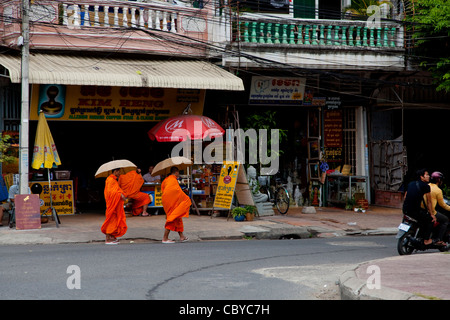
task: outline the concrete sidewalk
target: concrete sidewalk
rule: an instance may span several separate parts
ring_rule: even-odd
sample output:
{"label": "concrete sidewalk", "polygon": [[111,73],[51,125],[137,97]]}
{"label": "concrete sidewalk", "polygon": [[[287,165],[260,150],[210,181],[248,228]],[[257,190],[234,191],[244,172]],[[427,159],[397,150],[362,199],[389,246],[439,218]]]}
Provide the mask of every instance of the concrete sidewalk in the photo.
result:
{"label": "concrete sidewalk", "polygon": [[[185,234],[193,241],[219,240],[248,238],[263,239],[326,237],[336,237],[348,235],[393,235],[397,233],[397,227],[401,221],[402,215],[400,209],[372,206],[364,213],[357,213],[337,208],[316,208],[316,214],[302,214],[302,208],[290,208],[287,216],[276,215],[257,218],[253,221],[235,222],[231,217],[228,221],[226,216],[214,217],[192,214],[184,220]],[[450,255],[438,253],[419,253],[406,257],[395,256],[391,258],[368,262],[355,267],[341,275],[339,282],[342,299],[423,299],[431,298],[450,299],[448,267],[450,260]],[[29,230],[19,230],[11,229],[6,226],[0,228],[0,245],[25,244],[103,243],[106,237],[99,231],[104,219],[104,212],[90,212],[70,216],[60,215],[61,224],[58,229],[52,220],[42,225],[41,229]],[[120,239],[121,243],[132,243],[153,241],[161,243],[166,215],[153,215],[148,217],[127,217],[128,232]],[[381,289],[369,289],[367,282],[370,275],[366,272],[371,265],[379,266],[381,270]],[[177,240],[178,236],[171,232],[171,238]],[[5,219],[2,224],[7,225]]]}
{"label": "concrete sidewalk", "polygon": [[[333,208],[316,208],[316,214],[302,214],[302,207],[290,208],[287,216],[276,215],[257,218],[253,221],[236,222],[232,218],[228,220],[226,216],[213,217],[202,215],[191,214],[189,218],[183,219],[187,236],[193,241],[208,240],[239,239],[250,237],[258,239],[279,239],[283,237],[303,238],[318,237],[329,237],[360,234],[396,234],[401,215],[397,209],[390,209],[378,207],[371,208],[365,214]],[[101,233],[100,228],[104,220],[104,212],[88,212],[75,215],[59,215],[61,222],[59,229],[51,219],[47,224],[42,224],[41,229],[27,230],[18,230],[0,226],[0,244],[37,244],[60,243],[84,243],[104,241],[105,236]],[[120,239],[124,241],[161,241],[165,222],[165,215],[153,215],[149,217],[133,216],[127,216],[128,232]],[[5,218],[2,224],[6,225]],[[177,236],[172,232],[173,237]]]}

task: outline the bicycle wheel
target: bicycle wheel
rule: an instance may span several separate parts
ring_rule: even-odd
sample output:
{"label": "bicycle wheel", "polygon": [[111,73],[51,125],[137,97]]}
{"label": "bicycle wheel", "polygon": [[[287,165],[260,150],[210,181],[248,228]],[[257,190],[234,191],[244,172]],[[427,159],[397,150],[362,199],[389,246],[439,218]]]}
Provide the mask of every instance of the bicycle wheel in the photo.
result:
{"label": "bicycle wheel", "polygon": [[260,190],[259,188],[260,193],[264,194],[268,196],[268,201],[271,201],[271,197],[270,188],[267,186],[260,186]]}
{"label": "bicycle wheel", "polygon": [[288,191],[283,187],[279,187],[276,191],[275,196],[275,203],[278,210],[280,214],[286,214],[289,208],[289,205],[290,199]]}

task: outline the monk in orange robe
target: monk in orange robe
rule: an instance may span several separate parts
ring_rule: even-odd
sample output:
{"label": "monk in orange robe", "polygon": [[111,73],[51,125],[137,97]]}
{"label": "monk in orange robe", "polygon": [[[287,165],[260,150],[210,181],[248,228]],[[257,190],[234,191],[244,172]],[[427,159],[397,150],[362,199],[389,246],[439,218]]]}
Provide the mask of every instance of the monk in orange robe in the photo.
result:
{"label": "monk in orange robe", "polygon": [[188,217],[191,204],[191,201],[188,195],[183,192],[177,180],[179,176],[179,170],[175,167],[171,167],[171,174],[163,181],[161,186],[162,196],[162,203],[166,216],[165,230],[162,242],[165,243],[175,243],[168,238],[170,231],[178,232],[181,243],[190,240],[183,234],[184,228],[182,217]]}
{"label": "monk in orange robe", "polygon": [[124,208],[124,201],[126,198],[123,191],[120,187],[118,182],[118,178],[120,175],[120,169],[116,169],[112,171],[112,173],[106,180],[104,194],[106,202],[106,218],[101,228],[102,233],[106,234],[106,244],[118,244],[117,238],[122,236],[127,232],[126,218]]}
{"label": "monk in orange robe", "polygon": [[149,204],[151,200],[148,194],[140,191],[141,188],[144,182],[143,176],[139,173],[142,171],[139,168],[135,171],[131,171],[119,177],[119,185],[121,189],[125,192],[126,197],[133,200],[132,205],[132,212],[133,216],[141,215],[144,216],[149,216],[147,209]]}

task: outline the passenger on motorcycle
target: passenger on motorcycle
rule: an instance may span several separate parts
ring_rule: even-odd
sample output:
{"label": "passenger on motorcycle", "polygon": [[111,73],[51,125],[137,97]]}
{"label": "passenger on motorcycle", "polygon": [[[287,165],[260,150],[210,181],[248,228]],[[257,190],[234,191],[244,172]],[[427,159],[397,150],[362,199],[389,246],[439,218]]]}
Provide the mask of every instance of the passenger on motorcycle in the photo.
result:
{"label": "passenger on motorcycle", "polygon": [[[435,216],[438,223],[439,223],[437,235],[436,235],[434,240],[436,245],[447,245],[443,240],[443,238],[447,229],[449,221],[448,217],[443,214],[444,213],[437,212],[436,207],[437,203],[443,210],[450,211],[450,206],[444,202],[443,193],[439,186],[443,183],[444,175],[440,172],[436,171],[431,174],[430,182],[431,196],[432,212]],[[422,208],[425,208],[423,204],[422,203]],[[424,200],[427,201],[427,199]]]}
{"label": "passenger on motorcycle", "polygon": [[[428,183],[430,178],[428,171],[425,169],[421,169],[417,171],[417,180],[409,183],[405,194],[403,206],[403,213],[417,220],[421,226],[422,231],[423,229],[424,244],[428,245],[432,243],[431,234],[434,222],[436,221],[435,215],[429,213],[433,211],[431,197],[431,189]],[[420,208],[424,198],[427,199],[427,210]]]}

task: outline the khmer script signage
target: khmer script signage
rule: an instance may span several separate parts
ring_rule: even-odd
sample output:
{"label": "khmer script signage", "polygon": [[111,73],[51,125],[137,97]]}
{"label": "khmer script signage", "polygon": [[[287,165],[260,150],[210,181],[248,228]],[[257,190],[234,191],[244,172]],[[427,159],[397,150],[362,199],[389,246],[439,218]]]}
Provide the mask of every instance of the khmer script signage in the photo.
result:
{"label": "khmer script signage", "polygon": [[256,105],[303,105],[306,79],[305,78],[285,77],[256,76],[252,78],[249,99],[249,104]]}

